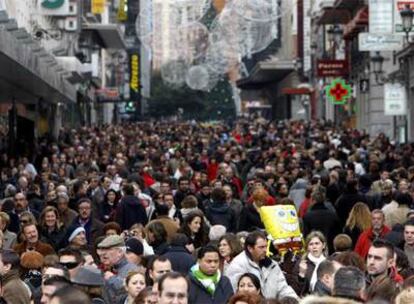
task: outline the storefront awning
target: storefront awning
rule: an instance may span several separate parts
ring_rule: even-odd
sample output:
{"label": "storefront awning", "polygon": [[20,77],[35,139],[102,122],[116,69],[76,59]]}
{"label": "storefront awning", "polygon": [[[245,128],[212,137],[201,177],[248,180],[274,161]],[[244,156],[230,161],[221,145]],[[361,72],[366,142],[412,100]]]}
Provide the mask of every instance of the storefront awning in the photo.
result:
{"label": "storefront awning", "polygon": [[334,4],[334,7],[338,9],[352,9],[352,10],[360,5],[365,1],[362,0],[336,0]]}
{"label": "storefront awning", "polygon": [[326,24],[342,24],[347,23],[351,19],[350,12],[346,9],[335,6],[335,0],[322,0],[314,5],[317,5],[313,12],[313,18],[317,24],[321,25]]}
{"label": "storefront awning", "polygon": [[255,90],[260,89],[272,83],[276,83],[282,80],[290,73],[294,71],[294,65],[293,61],[289,60],[284,60],[280,61],[261,62],[257,63],[253,69],[248,77],[241,79],[237,81],[237,86],[242,89],[249,90]]}
{"label": "storefront awning", "polygon": [[107,24],[91,23],[87,23],[82,25],[82,30],[87,31],[94,31],[98,34],[102,41],[104,47],[108,49],[126,49],[125,43],[122,32],[118,24]]}
{"label": "storefront awning", "polygon": [[0,11],[0,97],[0,101],[15,99],[21,102],[33,103],[39,98],[55,103],[60,102],[76,102],[76,88],[67,82],[64,76],[66,71],[56,62],[55,57],[50,54],[35,41],[31,37],[24,29],[17,28],[17,22],[13,19],[8,19],[6,11]]}
{"label": "storefront awning", "polygon": [[292,87],[282,88],[282,93],[286,95],[309,95],[313,93],[313,92],[314,91],[309,88]]}
{"label": "storefront awning", "polygon": [[365,30],[368,25],[369,19],[369,15],[368,6],[365,6],[358,10],[353,19],[344,26],[344,39],[351,39],[357,35],[361,32]]}

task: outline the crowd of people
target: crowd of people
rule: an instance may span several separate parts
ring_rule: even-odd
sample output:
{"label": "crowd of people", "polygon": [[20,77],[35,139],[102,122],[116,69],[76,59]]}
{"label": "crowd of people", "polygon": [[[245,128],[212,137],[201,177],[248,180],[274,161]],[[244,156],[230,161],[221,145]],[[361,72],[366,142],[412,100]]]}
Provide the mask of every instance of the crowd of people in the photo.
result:
{"label": "crowd of people", "polygon": [[[1,151],[0,207],[0,303],[51,303],[158,304],[177,303],[183,304],[340,303],[380,303],[401,304],[414,303],[414,145],[393,143],[382,134],[371,138],[366,132],[337,126],[325,121],[268,121],[258,118],[227,123],[165,122],[145,122],[61,130],[59,138],[42,137],[27,155],[14,156]],[[261,207],[290,204],[296,210],[303,237],[302,250],[291,250],[288,243],[284,251],[273,241],[260,214]]]}

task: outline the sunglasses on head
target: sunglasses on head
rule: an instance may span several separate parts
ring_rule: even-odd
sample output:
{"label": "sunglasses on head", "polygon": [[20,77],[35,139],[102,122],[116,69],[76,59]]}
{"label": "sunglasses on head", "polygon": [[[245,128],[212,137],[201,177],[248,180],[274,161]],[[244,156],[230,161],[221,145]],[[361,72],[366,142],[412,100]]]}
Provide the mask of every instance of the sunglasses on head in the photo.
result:
{"label": "sunglasses on head", "polygon": [[80,263],[74,262],[60,262],[59,264],[64,267],[68,269],[72,269],[76,268],[79,264]]}

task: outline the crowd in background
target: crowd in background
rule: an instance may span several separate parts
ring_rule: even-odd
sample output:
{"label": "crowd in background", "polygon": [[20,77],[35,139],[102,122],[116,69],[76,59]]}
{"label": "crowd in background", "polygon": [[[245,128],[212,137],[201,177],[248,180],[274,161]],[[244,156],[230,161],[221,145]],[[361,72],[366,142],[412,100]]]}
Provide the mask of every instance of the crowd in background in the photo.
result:
{"label": "crowd in background", "polygon": [[[62,129],[57,140],[43,136],[27,154],[16,157],[0,150],[0,234],[1,256],[0,263],[1,303],[161,303],[230,303],[234,304],[285,303],[414,303],[414,164],[413,145],[393,143],[382,134],[372,137],[363,131],[338,127],[327,121],[268,121],[260,119],[240,120],[231,123],[151,122],[81,128],[76,130]],[[281,254],[277,245],[270,242],[259,212],[262,206],[293,205],[299,217],[304,249]]]}

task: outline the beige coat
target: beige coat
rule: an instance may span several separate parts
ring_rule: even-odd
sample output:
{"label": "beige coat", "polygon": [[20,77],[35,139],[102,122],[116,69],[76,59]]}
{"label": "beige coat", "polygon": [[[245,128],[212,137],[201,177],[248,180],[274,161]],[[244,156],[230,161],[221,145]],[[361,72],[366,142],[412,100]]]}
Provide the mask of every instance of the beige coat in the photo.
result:
{"label": "beige coat", "polygon": [[395,224],[404,224],[407,220],[407,215],[410,210],[409,206],[404,205],[400,205],[395,201],[393,200],[388,204],[383,207],[382,210],[384,212],[385,218],[385,223],[388,227],[392,228]]}
{"label": "beige coat", "polygon": [[8,303],[17,304],[30,304],[30,297],[31,297],[29,288],[19,277],[17,270],[11,270],[4,275],[4,286],[3,297]]}

